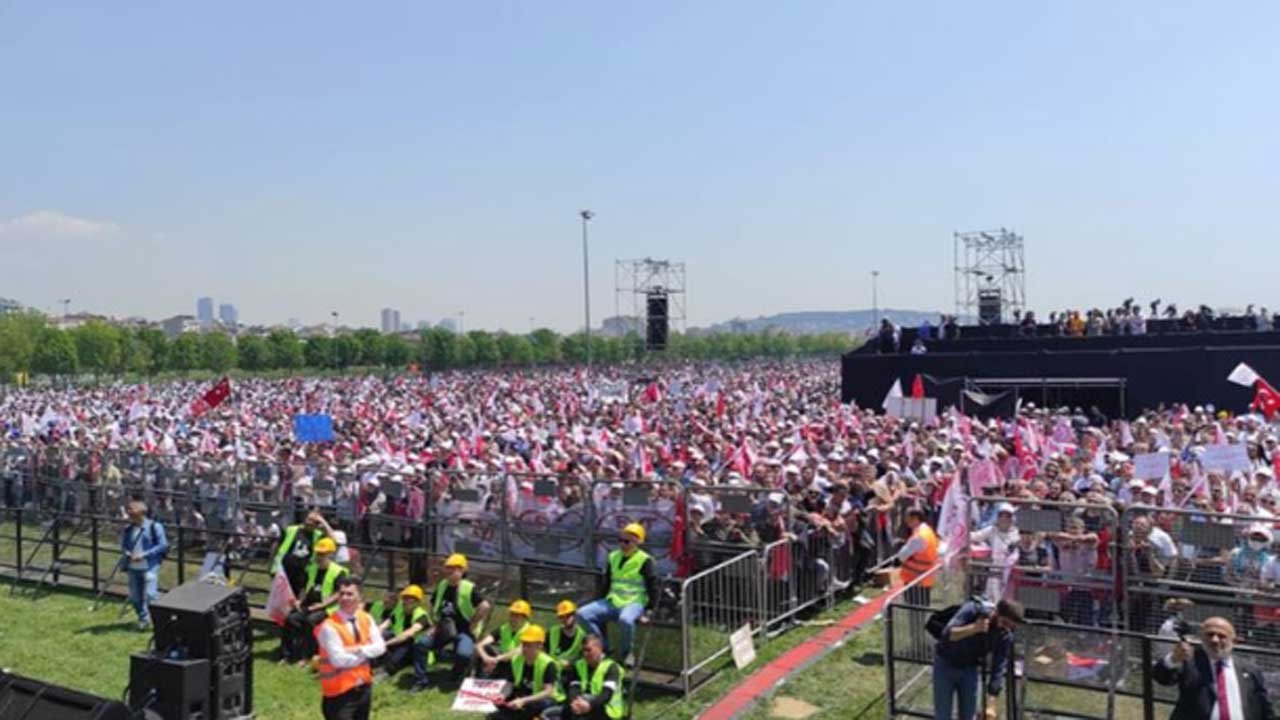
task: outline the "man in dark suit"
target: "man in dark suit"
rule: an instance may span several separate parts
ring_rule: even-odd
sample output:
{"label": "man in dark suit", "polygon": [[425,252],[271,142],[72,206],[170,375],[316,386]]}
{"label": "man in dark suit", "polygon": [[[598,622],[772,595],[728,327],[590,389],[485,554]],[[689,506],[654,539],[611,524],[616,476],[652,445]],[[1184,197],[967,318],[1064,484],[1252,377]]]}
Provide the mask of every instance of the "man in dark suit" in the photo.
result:
{"label": "man in dark suit", "polygon": [[1178,699],[1169,720],[1275,720],[1276,716],[1267,694],[1262,674],[1252,667],[1247,667],[1233,659],[1232,650],[1236,636],[1234,626],[1222,617],[1210,617],[1201,624],[1202,647],[1194,648],[1183,639],[1173,651],[1157,662],[1152,669],[1154,680],[1159,684],[1179,687]]}

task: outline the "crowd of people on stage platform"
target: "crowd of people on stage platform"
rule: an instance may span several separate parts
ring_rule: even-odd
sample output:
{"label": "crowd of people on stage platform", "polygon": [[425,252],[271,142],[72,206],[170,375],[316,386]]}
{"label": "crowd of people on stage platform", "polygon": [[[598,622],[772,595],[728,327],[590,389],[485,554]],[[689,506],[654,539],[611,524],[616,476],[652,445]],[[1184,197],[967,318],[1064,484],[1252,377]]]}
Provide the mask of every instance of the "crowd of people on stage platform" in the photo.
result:
{"label": "crowd of people on stage platform", "polygon": [[[1046,319],[1038,317],[1034,311],[1025,311],[1013,321],[1012,336],[1031,337],[1086,337],[1146,335],[1150,332],[1170,333],[1203,332],[1218,328],[1221,323],[1230,321],[1232,330],[1270,332],[1277,327],[1277,317],[1265,307],[1247,306],[1243,312],[1223,315],[1206,305],[1180,312],[1174,303],[1161,307],[1160,300],[1152,301],[1145,312],[1143,306],[1127,298],[1121,305],[1112,308],[1072,309],[1051,312]],[[926,319],[905,338],[901,327],[888,318],[882,318],[872,340],[878,353],[885,354],[904,353],[921,354],[929,352],[929,342],[935,340],[955,340],[962,337],[962,329],[955,316],[943,314],[936,323]]]}
{"label": "crowd of people on stage platform", "polygon": [[[273,500],[305,511],[344,502],[355,519],[388,514],[412,521],[458,501],[459,477],[475,483],[479,504],[516,523],[525,509],[556,522],[583,522],[574,509],[617,502],[623,488],[649,488],[648,503],[671,518],[666,542],[648,541],[661,574],[681,576],[717,561],[716,547],[763,547],[784,538],[791,541],[796,572],[810,572],[815,588],[858,581],[865,570],[892,555],[922,518],[952,550],[966,547],[980,590],[996,601],[1025,587],[1056,588],[1059,610],[1028,604],[1027,615],[1098,626],[1116,619],[1153,634],[1186,608],[1170,602],[1191,594],[1200,603],[1230,606],[1243,642],[1280,637],[1280,613],[1267,604],[1280,577],[1275,531],[1280,527],[1280,424],[1262,416],[1179,406],[1145,413],[1136,419],[1108,421],[1073,410],[1023,407],[1015,419],[983,421],[951,411],[916,421],[840,404],[837,373],[831,362],[778,362],[634,368],[461,372],[414,376],[238,381],[224,404],[193,414],[191,405],[205,388],[193,383],[16,389],[0,399],[4,467],[1,502],[10,507],[38,502],[21,468],[99,486],[119,485],[133,470],[131,457],[157,463],[147,480],[185,482],[193,492],[238,478]],[[300,533],[285,519],[267,528],[248,512],[232,520],[236,529],[284,544],[299,542],[343,565],[359,561],[347,548],[312,537],[323,517]],[[298,442],[293,421],[300,412],[331,416],[335,438],[327,442]],[[1060,528],[1019,525],[1024,513],[1043,506],[1063,509]],[[287,657],[304,657],[313,650],[296,616]],[[336,590],[339,577],[317,572],[304,584]],[[726,502],[725,490],[751,488],[749,507]],[[324,613],[337,601],[322,592],[312,611]],[[1149,473],[1153,456],[1165,458],[1167,473]],[[1129,591],[1114,584],[1118,563]],[[554,493],[538,488],[540,478],[552,480]],[[1205,524],[1227,527],[1225,534],[1203,530]]]}

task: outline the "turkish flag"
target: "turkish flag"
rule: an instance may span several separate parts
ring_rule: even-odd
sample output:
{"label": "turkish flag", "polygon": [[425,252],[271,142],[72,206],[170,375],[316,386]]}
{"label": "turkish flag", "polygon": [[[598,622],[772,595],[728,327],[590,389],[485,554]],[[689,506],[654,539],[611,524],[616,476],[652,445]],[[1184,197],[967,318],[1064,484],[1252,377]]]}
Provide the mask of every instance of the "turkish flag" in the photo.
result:
{"label": "turkish flag", "polygon": [[923,399],[925,396],[925,391],[922,376],[921,374],[917,374],[912,384],[911,397],[914,399]]}
{"label": "turkish flag", "polygon": [[722,390],[717,397],[715,409],[715,413],[717,417],[721,417],[725,414],[726,406],[724,394]]}
{"label": "turkish flag", "polygon": [[197,417],[221,404],[230,396],[231,390],[230,382],[228,377],[224,377],[207,392],[193,402],[190,408],[192,417]]}
{"label": "turkish flag", "polygon": [[1249,408],[1259,410],[1269,422],[1280,410],[1280,393],[1265,380],[1259,377],[1255,383],[1255,399]]}

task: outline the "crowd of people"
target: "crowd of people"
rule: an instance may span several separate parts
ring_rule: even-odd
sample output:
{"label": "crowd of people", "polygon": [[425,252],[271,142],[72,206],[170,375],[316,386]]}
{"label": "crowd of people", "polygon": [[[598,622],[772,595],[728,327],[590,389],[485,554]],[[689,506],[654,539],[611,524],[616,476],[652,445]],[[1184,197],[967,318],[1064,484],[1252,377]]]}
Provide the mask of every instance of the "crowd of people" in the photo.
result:
{"label": "crowd of people", "polygon": [[[1095,626],[1116,622],[1153,635],[1184,607],[1168,601],[1193,595],[1199,603],[1230,607],[1243,643],[1277,638],[1280,616],[1269,604],[1280,576],[1275,530],[1280,524],[1280,425],[1260,416],[1178,406],[1109,421],[1068,408],[1023,406],[1016,417],[983,422],[950,410],[926,422],[840,404],[837,370],[830,362],[795,361],[632,368],[462,372],[382,377],[238,381],[226,401],[209,409],[195,402],[207,388],[190,383],[16,389],[0,398],[0,427],[4,440],[3,504],[13,507],[41,503],[38,476],[75,480],[102,493],[140,481],[153,487],[152,514],[229,531],[277,548],[308,538],[309,548],[345,567],[362,561],[355,547],[387,540],[379,517],[404,521],[394,541],[448,553],[484,546],[486,527],[518,536],[522,528],[600,535],[602,545],[555,548],[561,560],[603,568],[623,526],[636,521],[647,533],[655,573],[679,577],[724,558],[719,548],[766,548],[781,541],[790,548],[779,572],[806,574],[813,588],[843,587],[895,552],[920,518],[937,531],[948,554],[966,549],[977,590],[996,603],[1028,587],[1052,588],[1061,606],[1027,605],[1027,615]],[[309,629],[335,606],[339,577],[318,572],[296,579],[299,597],[319,583],[319,601],[286,624],[286,659],[309,657]],[[333,420],[333,440],[303,443],[294,433],[298,414],[326,414]],[[609,620],[632,626],[644,613],[585,607],[572,612],[587,628]],[[1061,527],[1019,530],[1021,514],[1048,508],[1061,509]],[[425,570],[411,574],[413,600],[431,610]],[[1222,446],[1242,446],[1245,460],[1228,467],[1215,464]],[[397,652],[395,664],[423,662],[429,647]],[[416,625],[413,608],[404,607],[394,638]],[[1166,458],[1167,473],[1137,472],[1157,454]],[[181,508],[162,490],[184,490],[192,501]],[[293,509],[284,513],[255,511],[253,501]],[[450,604],[476,611],[480,598]],[[323,510],[300,531],[295,520]],[[1204,531],[1205,523],[1228,528],[1225,534]],[[487,645],[473,652],[492,661]],[[524,552],[547,551],[531,541]],[[747,503],[727,500],[737,490]]]}

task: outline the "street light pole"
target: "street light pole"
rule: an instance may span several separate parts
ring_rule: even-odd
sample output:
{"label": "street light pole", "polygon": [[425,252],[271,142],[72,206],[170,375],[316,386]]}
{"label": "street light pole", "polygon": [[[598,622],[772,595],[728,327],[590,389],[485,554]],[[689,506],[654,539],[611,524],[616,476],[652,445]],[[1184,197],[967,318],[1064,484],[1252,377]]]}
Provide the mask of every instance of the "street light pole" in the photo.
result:
{"label": "street light pole", "polygon": [[59,302],[64,305],[64,312],[63,317],[65,321],[69,313],[69,305],[71,301],[70,299],[63,299]]}
{"label": "street light pole", "polygon": [[459,335],[464,334],[463,320],[465,315],[465,311],[458,311],[458,329],[457,331]]}
{"label": "street light pole", "polygon": [[873,328],[878,330],[880,323],[878,304],[878,282],[879,270],[872,270],[872,293],[873,315]]}
{"label": "street light pole", "polygon": [[586,363],[589,370],[592,364],[591,329],[589,294],[588,232],[588,222],[595,216],[591,210],[583,210],[579,213],[582,221],[583,264],[584,286],[584,306],[586,353]]}

